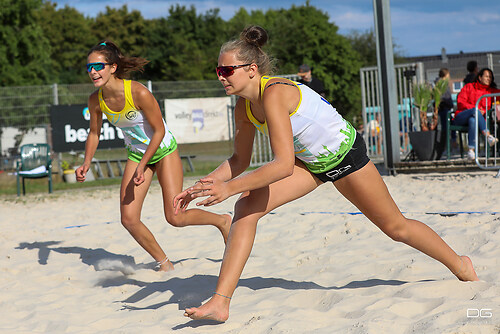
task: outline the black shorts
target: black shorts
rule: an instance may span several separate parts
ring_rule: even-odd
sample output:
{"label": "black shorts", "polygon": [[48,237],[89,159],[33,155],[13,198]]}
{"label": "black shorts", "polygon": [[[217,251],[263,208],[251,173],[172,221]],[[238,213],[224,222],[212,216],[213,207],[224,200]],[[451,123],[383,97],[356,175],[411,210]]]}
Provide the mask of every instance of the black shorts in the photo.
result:
{"label": "black shorts", "polygon": [[333,182],[338,180],[360,169],[366,165],[370,160],[367,155],[366,145],[361,135],[357,134],[355,141],[351,149],[340,163],[336,166],[330,170],[322,173],[314,174],[315,176],[323,182]]}

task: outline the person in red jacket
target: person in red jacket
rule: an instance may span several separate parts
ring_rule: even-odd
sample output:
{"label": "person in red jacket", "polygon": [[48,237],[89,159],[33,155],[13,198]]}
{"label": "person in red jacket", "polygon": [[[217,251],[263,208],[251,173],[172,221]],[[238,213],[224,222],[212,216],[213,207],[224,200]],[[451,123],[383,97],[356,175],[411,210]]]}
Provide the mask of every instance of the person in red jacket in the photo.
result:
{"label": "person in red jacket", "polygon": [[[475,159],[475,149],[476,122],[477,120],[477,126],[481,132],[486,136],[488,144],[492,146],[499,140],[492,136],[486,126],[485,117],[480,117],[476,120],[475,113],[476,104],[480,97],[487,94],[500,93],[500,89],[497,89],[493,73],[490,68],[482,68],[479,72],[474,82],[465,85],[460,92],[457,98],[457,109],[454,120],[454,124],[463,126],[468,125],[468,145],[469,149],[468,154],[468,158],[472,160]],[[485,116],[487,110],[491,109],[492,98],[486,98],[481,100],[479,106],[479,110],[483,116]]]}

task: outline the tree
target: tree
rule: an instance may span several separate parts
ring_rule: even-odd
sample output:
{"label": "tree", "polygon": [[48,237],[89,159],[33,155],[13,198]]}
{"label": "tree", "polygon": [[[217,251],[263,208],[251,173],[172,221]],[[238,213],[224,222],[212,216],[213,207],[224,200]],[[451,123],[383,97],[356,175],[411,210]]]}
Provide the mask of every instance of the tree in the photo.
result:
{"label": "tree", "polygon": [[170,8],[168,18],[153,20],[147,33],[148,45],[146,56],[151,61],[146,70],[149,78],[156,78],[160,80],[194,80],[215,79],[215,70],[219,48],[224,40],[223,33],[225,24],[218,14],[218,10],[209,10],[203,15],[197,15],[195,6],[188,8],[177,5]]}
{"label": "tree", "polygon": [[268,30],[270,36],[269,51],[278,60],[277,64],[280,73],[296,73],[299,65],[305,62],[312,67],[314,76],[323,81],[327,92],[326,97],[346,118],[351,119],[360,112],[359,108],[360,102],[359,73],[361,62],[358,54],[352,47],[347,39],[338,33],[338,28],[334,23],[330,23],[328,15],[307,3],[301,6],[293,6],[289,9],[269,10],[266,13],[267,26],[263,26]]}
{"label": "tree", "polygon": [[376,41],[374,31],[371,29],[366,31],[362,32],[355,30],[350,33],[347,37],[350,42],[353,49],[359,53],[361,61],[363,67],[370,66],[377,66]]}
{"label": "tree", "polygon": [[87,52],[93,44],[95,38],[91,33],[90,27],[91,19],[87,19],[75,9],[67,6],[61,9],[56,9],[57,4],[47,1],[36,14],[37,21],[44,31],[44,36],[48,39],[51,46],[51,57],[50,75],[51,79],[58,83],[67,83],[88,82],[88,77],[85,70]]}
{"label": "tree", "polygon": [[[356,30],[351,31],[346,37],[350,42],[353,49],[359,53],[362,63],[362,67],[371,66],[377,66],[376,41],[376,37],[372,28],[363,32]],[[405,61],[404,53],[397,44],[393,42],[394,63],[400,63]]]}
{"label": "tree", "polygon": [[0,73],[2,73],[0,80],[0,86],[33,85],[46,83],[49,76],[48,69],[50,65],[50,45],[44,35],[42,29],[37,23],[35,19],[35,12],[40,8],[42,4],[41,0],[2,0],[0,4],[0,48]]}
{"label": "tree", "polygon": [[[145,37],[146,31],[146,21],[138,10],[128,11],[126,4],[118,9],[114,9],[107,6],[105,13],[99,13],[91,25],[91,33],[93,40],[91,47],[101,40],[106,39],[110,40],[117,44],[125,55],[130,56],[138,56],[143,57],[146,52],[146,46],[147,42]],[[136,79],[145,78],[138,72],[134,73]]]}

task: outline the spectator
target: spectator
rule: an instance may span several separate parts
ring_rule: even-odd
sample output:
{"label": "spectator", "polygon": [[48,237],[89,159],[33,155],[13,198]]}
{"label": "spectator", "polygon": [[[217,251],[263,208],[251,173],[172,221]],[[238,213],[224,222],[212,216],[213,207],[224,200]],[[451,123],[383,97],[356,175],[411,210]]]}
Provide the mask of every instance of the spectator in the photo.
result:
{"label": "spectator", "polygon": [[467,63],[467,67],[468,73],[464,79],[463,81],[465,86],[465,84],[474,82],[479,70],[478,66],[477,61],[472,60]]}
{"label": "spectator", "polygon": [[468,124],[468,145],[469,149],[468,154],[468,158],[472,160],[475,159],[475,148],[476,122],[479,129],[486,137],[488,143],[491,147],[499,140],[492,136],[486,126],[485,115],[487,111],[491,109],[491,99],[482,99],[478,107],[483,117],[475,118],[475,110],[476,104],[480,97],[486,94],[499,93],[500,89],[497,89],[494,80],[493,72],[488,68],[482,68],[479,72],[474,82],[465,85],[460,92],[457,98],[457,109],[454,120],[455,124],[464,126]]}
{"label": "spectator", "polygon": [[[446,140],[447,122],[447,118],[448,114],[454,107],[452,98],[451,94],[450,81],[450,71],[446,68],[441,68],[439,72],[439,76],[436,80],[436,84],[441,81],[446,80],[447,82],[447,88],[441,97],[440,102],[438,109],[438,113],[441,125],[441,135],[439,143],[437,150],[437,160],[440,157],[444,149],[445,144]],[[456,136],[455,131],[452,134],[452,141],[454,141]]]}
{"label": "spectator", "polygon": [[322,81],[312,76],[310,66],[306,64],[302,64],[304,65],[299,66],[298,74],[301,78],[298,82],[305,84],[323,97],[325,97],[325,93],[326,91],[324,87],[324,85]]}

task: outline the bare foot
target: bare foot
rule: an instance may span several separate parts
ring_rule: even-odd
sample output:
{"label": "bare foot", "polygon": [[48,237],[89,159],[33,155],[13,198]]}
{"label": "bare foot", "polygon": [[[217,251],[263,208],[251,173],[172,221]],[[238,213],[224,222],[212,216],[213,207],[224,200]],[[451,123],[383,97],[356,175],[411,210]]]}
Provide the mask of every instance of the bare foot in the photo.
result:
{"label": "bare foot", "polygon": [[213,299],[225,298],[221,297],[214,296],[206,303],[197,308],[194,307],[185,309],[184,316],[188,317],[194,320],[200,320],[204,319],[213,320],[221,322],[225,322],[229,316],[229,301],[223,300],[217,301]]}
{"label": "bare foot", "polygon": [[223,237],[225,245],[227,242],[227,241],[230,229],[232,223],[232,219],[231,215],[227,214],[223,214],[224,221],[224,225],[218,227]]}
{"label": "bare foot", "polygon": [[462,266],[460,271],[456,274],[457,278],[462,281],[479,281],[479,279],[473,267],[473,266],[472,262],[468,256],[461,256],[462,262],[461,266]]}
{"label": "bare foot", "polygon": [[172,263],[171,263],[170,260],[167,261],[156,268],[157,271],[161,271],[166,272],[173,270],[174,270],[174,267]]}

